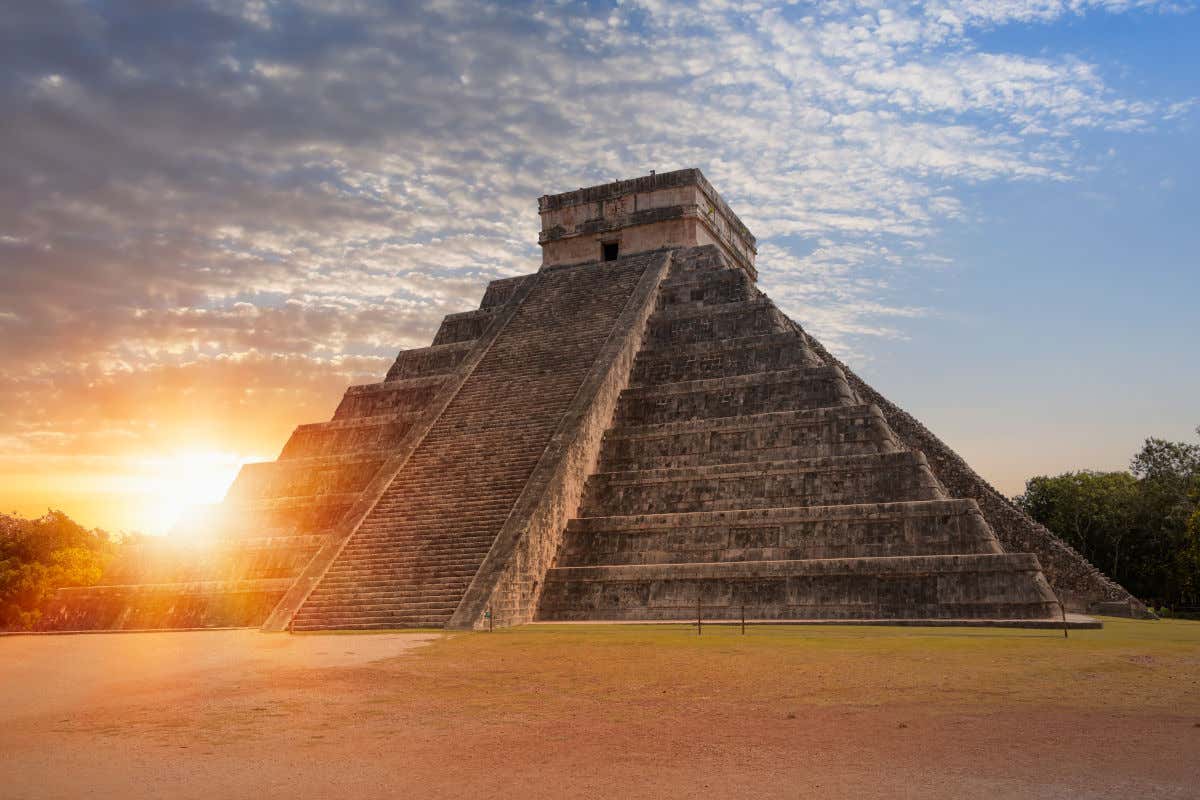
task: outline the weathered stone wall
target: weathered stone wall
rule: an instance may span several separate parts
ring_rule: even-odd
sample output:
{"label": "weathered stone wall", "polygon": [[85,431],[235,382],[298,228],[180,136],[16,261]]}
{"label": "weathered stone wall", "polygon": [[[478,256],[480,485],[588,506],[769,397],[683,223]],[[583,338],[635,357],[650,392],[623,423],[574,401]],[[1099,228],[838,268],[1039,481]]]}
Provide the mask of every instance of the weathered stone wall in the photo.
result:
{"label": "weathered stone wall", "polygon": [[800,411],[785,411],[744,417],[706,418],[614,429],[606,433],[604,458],[600,468],[603,472],[694,466],[742,461],[759,462],[892,452],[901,449],[879,411],[872,406],[858,405]]}
{"label": "weathered stone wall", "polygon": [[43,612],[42,630],[156,630],[244,627],[255,627],[269,612],[291,583],[291,578],[273,580],[215,581],[183,583],[123,585],[60,589]]}
{"label": "weathered stone wall", "polygon": [[661,564],[557,568],[548,577],[539,617],[546,620],[694,619],[698,611],[707,619],[737,619],[744,608],[749,619],[935,619],[1048,620],[1058,608],[1038,568],[1037,560],[1029,554],[974,554],[958,555],[687,564]]}
{"label": "weathered stone wall", "polygon": [[558,561],[560,567],[638,564],[797,560],[862,557],[888,557],[958,553],[996,553],[1003,552],[972,500],[944,500],[929,502],[905,502],[839,507],[788,508],[577,518],[570,521]]}
{"label": "weathered stone wall", "polygon": [[393,450],[419,418],[422,411],[416,410],[363,417],[356,417],[298,426],[281,451],[280,460],[329,456],[345,453]]}
{"label": "weathered stone wall", "polygon": [[335,420],[419,411],[427,406],[447,382],[447,375],[434,375],[372,384],[358,385],[349,387],[334,414]]}
{"label": "weathered stone wall", "polygon": [[438,330],[433,341],[433,346],[437,346],[477,339],[481,337],[491,324],[498,307],[491,307],[447,315]]}
{"label": "weathered stone wall", "polygon": [[496,309],[510,301],[525,282],[530,280],[533,276],[529,275],[521,275],[513,277],[493,280],[487,286],[480,304],[480,309]]}
{"label": "weathered stone wall", "polygon": [[439,374],[444,374],[453,372],[470,351],[473,345],[473,340],[465,340],[434,346],[409,349],[400,352],[385,377],[385,382],[409,378]]}
{"label": "weathered stone wall", "polygon": [[678,512],[859,504],[895,501],[944,499],[945,495],[919,452],[905,451],[809,460],[798,463],[768,462],[763,464],[734,462],[721,465],[595,474],[588,483],[579,516],[648,514],[668,509]]}
{"label": "weathered stone wall", "polygon": [[933,472],[953,497],[974,499],[1005,549],[1010,552],[1029,552],[1037,555],[1046,578],[1066,607],[1074,611],[1100,610],[1109,614],[1125,613],[1139,617],[1151,616],[1142,603],[1092,565],[1080,554],[1018,508],[980,476],[956,453],[912,416],[889,401],[833,356],[815,339],[808,337],[809,346],[820,354],[827,363],[839,365],[856,393],[866,402],[874,404],[880,408],[890,426],[906,447],[925,453]]}
{"label": "weathered stone wall", "polygon": [[643,424],[652,424],[690,418],[717,418],[809,408],[813,409],[843,404],[851,401],[851,394],[839,370],[829,367],[814,367],[741,376],[706,379],[632,389],[622,397],[620,408],[623,417],[637,419]]}
{"label": "weathered stone wall", "polygon": [[713,245],[724,251],[729,260],[754,277],[755,238],[697,169],[685,169],[539,198],[539,209],[542,225],[539,241],[543,248],[543,266],[552,266],[590,262],[599,259],[602,243],[617,242],[623,255],[668,248],[682,248]]}

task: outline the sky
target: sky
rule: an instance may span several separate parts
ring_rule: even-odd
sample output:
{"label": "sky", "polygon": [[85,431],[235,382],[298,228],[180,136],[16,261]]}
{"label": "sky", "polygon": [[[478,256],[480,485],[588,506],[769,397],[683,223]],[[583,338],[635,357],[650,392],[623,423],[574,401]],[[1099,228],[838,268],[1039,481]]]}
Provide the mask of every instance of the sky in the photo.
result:
{"label": "sky", "polygon": [[1005,493],[1016,494],[1029,476],[1082,468],[1123,469],[1145,436],[1191,439],[1200,420],[1200,136],[1200,15],[1194,3],[1123,0],[968,0],[793,3],[749,0],[492,3],[470,0],[118,1],[12,0],[0,16],[0,511],[39,514],[52,507],[109,530],[167,531],[187,502],[216,502],[243,461],[273,459],[295,425],[329,418],[347,384],[379,381],[398,349],[428,345],[442,315],[475,307],[488,280],[537,270],[537,196],[673,168],[698,166],[758,237],[760,286],[787,312],[889,398],[916,415]]}

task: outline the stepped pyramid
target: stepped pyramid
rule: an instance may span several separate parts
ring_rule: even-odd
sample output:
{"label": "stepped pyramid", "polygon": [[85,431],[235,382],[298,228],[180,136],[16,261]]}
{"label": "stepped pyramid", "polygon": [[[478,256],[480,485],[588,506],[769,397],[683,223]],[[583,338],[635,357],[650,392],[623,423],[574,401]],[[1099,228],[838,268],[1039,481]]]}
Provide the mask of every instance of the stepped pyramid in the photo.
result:
{"label": "stepped pyramid", "polygon": [[261,625],[266,630],[383,629],[401,627],[473,628],[548,620],[663,620],[736,618],[954,624],[1057,624],[1061,601],[1071,610],[1143,616],[1142,605],[1005,499],[912,417],[888,402],[835,359],[756,288],[755,239],[697,169],[687,169],[541,197],[543,265],[537,273],[490,282],[478,310],[446,316],[430,347],[401,352],[381,383],[350,387],[330,421],[297,427],[277,461],[245,466],[218,512],[192,522],[206,533],[203,546],[143,548],[120,559],[100,587],[60,590],[44,614],[44,627],[62,629],[188,628]]}

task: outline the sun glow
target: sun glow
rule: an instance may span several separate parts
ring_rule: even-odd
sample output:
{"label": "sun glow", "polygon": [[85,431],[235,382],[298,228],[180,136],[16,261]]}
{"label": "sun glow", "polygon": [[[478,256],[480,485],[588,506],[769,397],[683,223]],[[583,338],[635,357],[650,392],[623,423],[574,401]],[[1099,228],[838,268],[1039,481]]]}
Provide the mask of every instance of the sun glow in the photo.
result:
{"label": "sun glow", "polygon": [[[220,503],[244,463],[263,459],[232,453],[196,451],[184,451],[161,457],[141,459],[139,463],[145,469],[137,479],[137,493],[145,500],[137,515],[142,521],[142,528],[145,532],[159,534],[171,533],[183,521],[206,512],[204,507]],[[181,526],[178,535],[182,535],[187,526]]]}

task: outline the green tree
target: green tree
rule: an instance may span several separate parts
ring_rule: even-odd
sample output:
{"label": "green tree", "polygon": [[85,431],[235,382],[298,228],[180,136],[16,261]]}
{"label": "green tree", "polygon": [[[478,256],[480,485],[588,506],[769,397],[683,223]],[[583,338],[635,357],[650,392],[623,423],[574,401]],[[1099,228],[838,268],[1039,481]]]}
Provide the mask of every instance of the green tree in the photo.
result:
{"label": "green tree", "polygon": [[25,519],[15,515],[0,514],[0,628],[29,628],[35,625],[40,616],[40,609],[57,587],[93,585],[99,581],[106,565],[114,554],[115,544],[105,531],[86,529],[59,511],[50,511],[39,519]]}
{"label": "green tree", "polygon": [[1099,472],[1086,470],[1053,476],[1037,476],[1028,480],[1025,493],[1016,498],[1017,504],[1035,519],[1045,525],[1103,571],[1123,583],[1130,566],[1130,550],[1136,548],[1134,528],[1138,510],[1138,482],[1134,476],[1126,472]]}
{"label": "green tree", "polygon": [[1027,481],[1026,491],[1015,499],[1017,504],[1133,593],[1158,604],[1200,603],[1200,444],[1170,441],[1149,437],[1131,461],[1129,472],[1070,472],[1055,476],[1037,476]]}
{"label": "green tree", "polygon": [[1131,462],[1131,471],[1138,477],[1141,490],[1140,524],[1147,540],[1147,549],[1155,555],[1142,566],[1160,592],[1157,596],[1171,603],[1195,604],[1200,601],[1200,525],[1196,518],[1200,510],[1200,444],[1173,442],[1149,437]]}

